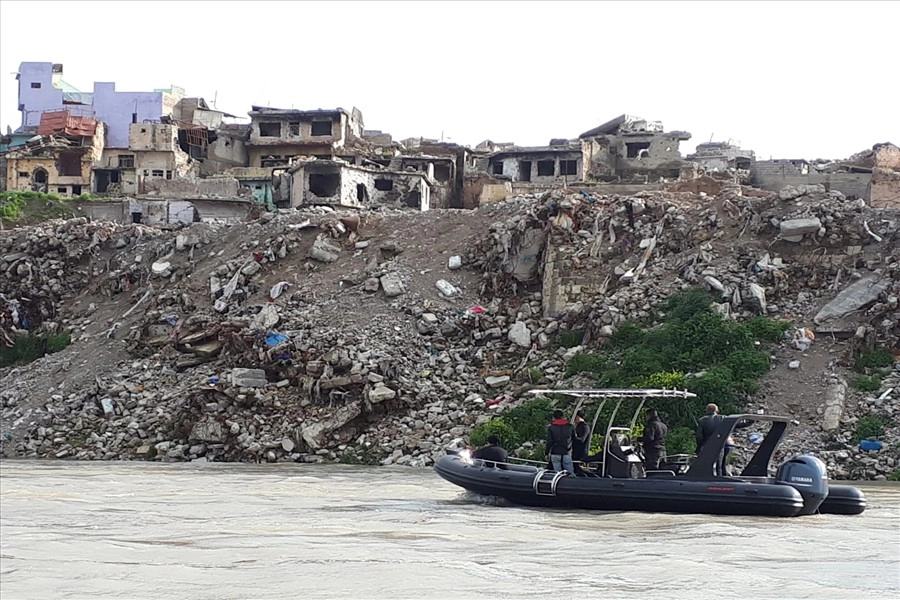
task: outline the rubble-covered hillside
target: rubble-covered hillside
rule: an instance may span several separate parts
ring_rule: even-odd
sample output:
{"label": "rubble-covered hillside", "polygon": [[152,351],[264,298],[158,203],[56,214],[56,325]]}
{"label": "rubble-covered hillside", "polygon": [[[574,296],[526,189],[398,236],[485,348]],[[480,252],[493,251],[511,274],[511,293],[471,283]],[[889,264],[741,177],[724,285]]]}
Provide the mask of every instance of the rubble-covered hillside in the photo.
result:
{"label": "rubble-covered hillside", "polygon": [[[895,470],[900,450],[900,370],[883,376],[877,389],[859,393],[851,384],[849,366],[857,352],[875,347],[898,348],[900,279],[899,213],[872,209],[815,186],[785,189],[777,195],[735,185],[707,192],[646,192],[627,197],[557,191],[537,197],[516,198],[474,210],[335,212],[326,208],[284,211],[231,227],[200,224],[170,230],[73,219],[0,232],[2,335],[7,345],[24,332],[71,332],[72,346],[34,362],[0,370],[4,456],[106,459],[301,461],[339,460],[427,465],[476,425],[519,401],[535,364],[550,385],[562,385],[566,362],[579,351],[602,343],[624,321],[648,317],[654,306],[676,291],[703,285],[721,297],[717,309],[735,319],[760,314],[785,318],[815,334],[799,344],[788,338],[772,352],[772,369],[751,409],[793,414],[802,424],[791,433],[784,452],[814,451],[827,459],[835,477],[882,478]],[[858,419],[872,413],[887,422],[882,452],[863,455],[851,440]],[[583,348],[560,347],[560,334],[584,331]]]}

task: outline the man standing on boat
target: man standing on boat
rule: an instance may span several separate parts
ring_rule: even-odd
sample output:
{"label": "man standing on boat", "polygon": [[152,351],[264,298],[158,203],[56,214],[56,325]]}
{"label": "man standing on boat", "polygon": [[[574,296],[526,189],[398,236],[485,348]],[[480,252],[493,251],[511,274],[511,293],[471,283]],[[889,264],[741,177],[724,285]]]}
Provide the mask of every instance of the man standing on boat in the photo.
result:
{"label": "man standing on boat", "polygon": [[564,470],[570,473],[574,473],[574,466],[572,456],[572,451],[575,440],[575,428],[565,417],[563,412],[557,409],[553,413],[553,419],[547,430],[547,441],[546,446],[550,461],[554,471],[560,471]]}
{"label": "man standing on boat", "polygon": [[[712,439],[719,425],[724,418],[718,412],[718,406],[713,403],[709,403],[706,408],[707,414],[698,420],[696,431],[697,452],[698,456],[706,443]],[[714,475],[720,476],[724,476],[724,453],[721,452],[714,465]]]}
{"label": "man standing on boat", "polygon": [[[575,436],[572,453],[573,462],[581,462],[585,461],[589,454],[591,435],[591,428],[584,419],[585,415],[584,409],[579,409],[576,413],[574,420],[575,424],[574,428]],[[576,464],[575,468],[577,473],[580,471],[580,467]]]}
{"label": "man standing on boat", "polygon": [[665,456],[665,441],[667,434],[667,426],[660,420],[657,410],[650,408],[647,412],[647,419],[641,439],[644,457],[644,466],[645,470],[657,470],[661,461]]}

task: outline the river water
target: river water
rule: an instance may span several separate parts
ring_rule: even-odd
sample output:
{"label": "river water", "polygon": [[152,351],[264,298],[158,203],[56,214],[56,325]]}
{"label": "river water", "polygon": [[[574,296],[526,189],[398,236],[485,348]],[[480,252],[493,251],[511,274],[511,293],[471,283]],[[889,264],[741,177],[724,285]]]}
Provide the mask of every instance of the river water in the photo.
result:
{"label": "river water", "polygon": [[556,598],[563,594],[578,598],[627,599],[776,598],[900,598],[900,485],[866,486],[870,509],[859,517],[823,515],[790,519],[543,510],[516,507],[469,495],[425,469],[283,465],[98,463],[0,461],[0,599],[121,599],[189,598],[193,600],[322,598],[439,600]]}

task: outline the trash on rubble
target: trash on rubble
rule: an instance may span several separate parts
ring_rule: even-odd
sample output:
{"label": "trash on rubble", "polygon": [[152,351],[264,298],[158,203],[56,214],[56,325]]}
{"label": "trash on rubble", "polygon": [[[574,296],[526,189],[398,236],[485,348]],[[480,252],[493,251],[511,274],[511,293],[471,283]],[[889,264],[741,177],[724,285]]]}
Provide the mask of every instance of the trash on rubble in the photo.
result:
{"label": "trash on rubble", "polygon": [[169,325],[174,326],[177,324],[178,320],[177,316],[173,315],[165,316],[165,320]]}
{"label": "trash on rubble", "polygon": [[284,291],[290,287],[290,283],[286,281],[280,281],[274,285],[271,289],[269,293],[269,299],[273,300],[277,299]]}
{"label": "trash on rubble", "polygon": [[151,269],[154,275],[165,277],[171,274],[171,263],[167,261],[160,261],[152,263]]}
{"label": "trash on rubble", "polygon": [[288,340],[288,337],[283,334],[276,332],[269,332],[266,337],[265,340],[267,346],[272,347],[276,346],[283,342]]}
{"label": "trash on rubble", "polygon": [[798,328],[794,334],[792,342],[793,347],[801,351],[807,351],[815,339],[815,334],[810,328]]}

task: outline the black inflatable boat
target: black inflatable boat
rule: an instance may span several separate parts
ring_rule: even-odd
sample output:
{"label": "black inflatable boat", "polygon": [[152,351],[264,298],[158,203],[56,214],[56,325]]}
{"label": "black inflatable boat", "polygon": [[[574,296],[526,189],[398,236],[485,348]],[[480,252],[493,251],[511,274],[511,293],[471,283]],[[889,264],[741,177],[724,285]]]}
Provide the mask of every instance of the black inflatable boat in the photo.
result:
{"label": "black inflatable boat", "polygon": [[[790,423],[790,418],[764,415],[741,414],[723,417],[715,434],[691,464],[684,455],[671,458],[657,470],[645,472],[637,451],[630,444],[628,436],[646,399],[696,397],[688,392],[672,390],[536,390],[532,393],[567,394],[584,399],[621,397],[642,399],[629,428],[612,426],[622,399],[617,404],[607,427],[602,450],[585,464],[578,475],[549,470],[540,465],[489,463],[471,459],[466,452],[450,453],[438,459],[435,469],[442,478],[467,490],[483,495],[501,497],[519,505],[604,510],[775,516],[791,517],[818,513],[859,514],[866,509],[866,500],[861,491],[851,486],[829,484],[825,464],[814,456],[802,455],[783,462],[773,477],[769,476],[769,464]],[[737,476],[714,476],[715,464],[737,423],[746,421],[770,422],[771,426],[743,471]],[[602,402],[595,412],[594,426],[602,408]]]}

